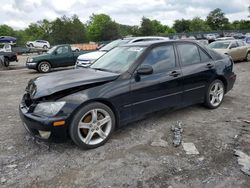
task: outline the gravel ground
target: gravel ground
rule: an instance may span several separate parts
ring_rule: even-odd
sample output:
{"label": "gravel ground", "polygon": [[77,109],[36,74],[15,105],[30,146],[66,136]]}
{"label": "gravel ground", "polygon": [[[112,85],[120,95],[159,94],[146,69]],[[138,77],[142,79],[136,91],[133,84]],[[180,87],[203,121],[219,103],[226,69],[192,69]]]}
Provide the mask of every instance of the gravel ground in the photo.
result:
{"label": "gravel ground", "polygon": [[[35,140],[27,134],[21,123],[18,112],[18,105],[29,79],[39,76],[35,71],[25,69],[24,64],[25,57],[20,57],[20,62],[12,64],[10,68],[0,71],[0,122],[0,187],[86,187],[90,188],[101,187],[180,187],[250,187],[250,177],[240,170],[241,166],[237,162],[237,158],[234,154],[234,149],[238,149],[250,156],[250,125],[242,120],[250,120],[250,63],[244,62],[235,64],[235,71],[238,77],[234,89],[226,95],[222,106],[215,110],[209,110],[200,105],[193,106],[173,112],[164,111],[152,114],[145,119],[131,124],[115,132],[110,140],[102,147],[92,150],[80,150],[70,140],[65,143],[45,143]],[[199,152],[199,155],[187,155],[182,146],[174,147],[172,143],[173,137],[171,126],[177,121],[183,121],[183,142],[193,142]]]}

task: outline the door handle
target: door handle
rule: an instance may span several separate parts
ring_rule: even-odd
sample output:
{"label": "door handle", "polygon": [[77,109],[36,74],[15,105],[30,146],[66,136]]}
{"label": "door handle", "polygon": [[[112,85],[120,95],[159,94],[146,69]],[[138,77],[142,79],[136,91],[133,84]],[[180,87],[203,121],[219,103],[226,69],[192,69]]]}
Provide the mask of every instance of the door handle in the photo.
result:
{"label": "door handle", "polygon": [[173,77],[178,77],[180,74],[180,72],[178,71],[172,71],[169,75]]}
{"label": "door handle", "polygon": [[214,67],[214,65],[210,63],[209,63],[205,66],[210,69]]}

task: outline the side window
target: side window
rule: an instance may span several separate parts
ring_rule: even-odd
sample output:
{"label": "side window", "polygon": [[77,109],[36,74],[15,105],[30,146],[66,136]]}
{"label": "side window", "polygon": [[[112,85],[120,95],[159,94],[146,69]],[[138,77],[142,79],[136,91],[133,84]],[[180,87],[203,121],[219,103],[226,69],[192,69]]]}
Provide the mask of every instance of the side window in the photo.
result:
{"label": "side window", "polygon": [[241,41],[237,41],[239,47],[240,46],[241,47],[242,46],[246,46],[245,42]]}
{"label": "side window", "polygon": [[182,65],[185,66],[189,65],[196,64],[200,63],[200,57],[198,49],[196,45],[192,44],[177,44],[181,60]]}
{"label": "side window", "polygon": [[235,48],[239,47],[238,46],[238,45],[235,41],[231,43],[230,48],[230,49]]}
{"label": "side window", "polygon": [[199,48],[200,56],[201,60],[201,64],[202,63],[208,62],[213,60],[204,52],[204,51]]}
{"label": "side window", "polygon": [[62,54],[70,52],[69,51],[68,46],[63,46],[59,47],[56,51],[57,51],[57,54]]}
{"label": "side window", "polygon": [[157,47],[152,49],[146,57],[143,62],[142,65],[148,65],[152,66],[154,73],[161,73],[173,68],[176,67],[176,63],[174,50],[173,45],[166,45],[168,46],[163,46]]}

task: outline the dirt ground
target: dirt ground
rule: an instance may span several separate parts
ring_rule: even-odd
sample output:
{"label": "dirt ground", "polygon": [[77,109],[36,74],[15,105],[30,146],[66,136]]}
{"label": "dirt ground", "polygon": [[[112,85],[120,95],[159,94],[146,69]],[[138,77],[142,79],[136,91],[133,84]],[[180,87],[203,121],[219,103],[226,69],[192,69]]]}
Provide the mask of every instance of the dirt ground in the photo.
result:
{"label": "dirt ground", "polygon": [[[21,123],[18,112],[18,106],[29,79],[39,76],[35,71],[27,70],[24,66],[25,57],[20,57],[20,62],[14,64],[7,70],[0,71],[0,174],[0,187],[86,187],[90,188],[101,187],[146,187],[150,188],[165,187],[173,188],[192,187],[224,188],[229,187],[246,188],[250,186],[250,177],[240,170],[241,166],[237,162],[237,158],[234,154],[234,149],[238,149],[250,156],[250,125],[242,120],[250,120],[250,62],[236,63],[234,69],[237,75],[237,79],[234,89],[226,95],[222,106],[215,110],[209,110],[200,105],[193,106],[173,112],[164,111],[152,114],[145,119],[131,124],[115,132],[110,140],[102,147],[92,150],[81,150],[70,141],[63,143],[45,143],[35,140],[28,135]],[[196,155],[187,155],[182,146],[174,147],[172,143],[173,137],[171,126],[177,121],[183,121],[183,142],[193,142],[200,154]],[[162,144],[158,144],[160,139]]]}

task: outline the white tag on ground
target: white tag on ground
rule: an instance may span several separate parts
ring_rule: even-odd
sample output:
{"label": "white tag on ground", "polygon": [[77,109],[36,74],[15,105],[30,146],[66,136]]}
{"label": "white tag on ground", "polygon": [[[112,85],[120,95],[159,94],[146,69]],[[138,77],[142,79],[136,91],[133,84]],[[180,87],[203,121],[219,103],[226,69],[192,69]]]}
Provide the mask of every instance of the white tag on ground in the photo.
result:
{"label": "white tag on ground", "polygon": [[199,154],[199,153],[194,144],[192,143],[182,143],[183,149],[185,150],[186,154],[191,154],[189,155],[195,154],[193,155],[198,154]]}

